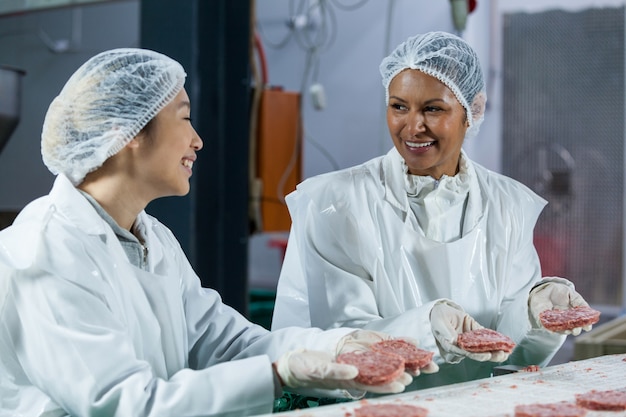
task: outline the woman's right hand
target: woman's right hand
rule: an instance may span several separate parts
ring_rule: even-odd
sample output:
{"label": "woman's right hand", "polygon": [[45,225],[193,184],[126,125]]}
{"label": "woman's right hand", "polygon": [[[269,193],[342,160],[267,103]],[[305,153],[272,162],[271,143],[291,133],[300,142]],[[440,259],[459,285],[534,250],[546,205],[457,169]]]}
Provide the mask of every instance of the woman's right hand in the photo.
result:
{"label": "woman's right hand", "polygon": [[467,332],[483,328],[480,324],[469,315],[458,305],[449,301],[440,301],[434,305],[430,313],[431,327],[442,357],[447,363],[458,363],[465,358],[482,362],[487,361],[498,362],[502,362],[508,358],[508,353],[501,351],[478,353],[469,352],[460,348],[457,344],[458,335]]}

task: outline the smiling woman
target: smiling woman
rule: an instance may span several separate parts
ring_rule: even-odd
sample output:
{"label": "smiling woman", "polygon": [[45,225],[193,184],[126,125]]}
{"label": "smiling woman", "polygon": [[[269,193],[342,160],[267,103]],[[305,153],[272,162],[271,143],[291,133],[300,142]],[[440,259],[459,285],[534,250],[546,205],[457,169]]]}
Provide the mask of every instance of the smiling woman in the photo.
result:
{"label": "smiling woman", "polygon": [[387,124],[396,149],[404,159],[410,174],[431,177],[439,180],[443,175],[454,176],[458,171],[458,161],[467,129],[469,125],[466,112],[450,89],[435,78],[418,70],[408,69],[399,73],[391,82],[389,88],[389,103],[387,109]]}
{"label": "smiling woman", "polygon": [[189,178],[191,177],[193,164],[196,159],[196,152],[202,148],[202,141],[191,124],[189,97],[183,88],[168,105],[163,108],[153,120],[149,130],[140,132],[137,137],[127,145],[129,154],[127,164],[128,170],[126,180],[137,184],[137,190],[127,190],[145,196],[148,202],[159,197],[188,194],[189,188]]}
{"label": "smiling woman", "polygon": [[223,304],[218,292],[203,287],[172,232],[144,210],[149,201],[165,196],[188,194],[196,155],[203,143],[190,122],[191,103],[184,87],[185,72],[178,62],[157,52],[141,49],[115,49],[93,56],[74,73],[47,110],[42,136],[42,153],[45,164],[57,176],[51,192],[25,206],[11,226],[0,232],[0,415],[163,416],[253,415],[271,412],[274,398],[281,396],[283,387],[340,390],[346,398],[367,391],[383,393],[400,392],[412,379],[405,372],[383,385],[367,386],[355,381],[359,371],[354,366],[335,363],[335,357],[353,346],[366,347],[389,336],[381,333],[352,329],[292,329],[275,333],[253,324],[235,310]]}
{"label": "smiling woman", "polygon": [[[496,363],[507,360],[514,365],[545,365],[565,341],[564,332],[550,332],[538,321],[534,307],[567,309],[586,304],[568,280],[556,277],[542,278],[539,260],[533,244],[533,228],[546,202],[523,184],[475,164],[462,149],[464,141],[477,135],[485,114],[486,94],[481,65],[475,52],[465,40],[446,32],[431,32],[410,37],[382,60],[379,68],[386,95],[388,131],[394,145],[388,153],[357,166],[305,180],[286,199],[293,222],[278,285],[272,325],[273,330],[295,325],[328,328],[347,326],[375,329],[416,339],[420,347],[433,353],[441,371],[417,379],[412,387],[419,388],[488,377]],[[458,335],[485,327],[511,338],[516,345],[514,352],[497,347],[487,352],[470,352],[457,344]]]}

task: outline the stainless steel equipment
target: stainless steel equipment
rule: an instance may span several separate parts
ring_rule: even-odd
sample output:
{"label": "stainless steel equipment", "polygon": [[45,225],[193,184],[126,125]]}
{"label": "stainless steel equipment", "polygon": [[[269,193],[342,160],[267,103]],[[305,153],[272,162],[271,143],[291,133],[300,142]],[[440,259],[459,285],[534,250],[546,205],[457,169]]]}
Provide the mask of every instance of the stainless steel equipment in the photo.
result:
{"label": "stainless steel equipment", "polygon": [[[575,395],[587,392],[592,389],[601,390],[622,389],[626,388],[626,354],[616,354],[603,356],[544,368],[537,372],[517,372],[500,376],[462,383],[364,400],[370,403],[382,403],[411,404],[428,409],[428,416],[437,417],[513,417],[515,404],[549,403],[563,401],[575,401]],[[351,402],[266,415],[271,417],[353,417],[355,409],[361,406],[363,401]],[[609,412],[589,411],[586,417],[626,417],[626,411],[613,411]]]}
{"label": "stainless steel equipment", "polygon": [[619,309],[626,309],[626,287],[625,180],[625,122],[626,40],[625,36],[626,6],[616,7],[592,7],[575,11],[551,9],[535,13],[521,12],[502,14],[502,67],[494,68],[494,73],[502,74],[502,173],[522,182],[549,201],[538,220],[534,232],[535,245],[541,261],[542,275],[568,277],[575,285],[577,290],[589,303]]}
{"label": "stainless steel equipment", "polygon": [[10,66],[0,65],[0,153],[18,124],[20,119],[21,87],[22,78],[25,74],[25,71]]}

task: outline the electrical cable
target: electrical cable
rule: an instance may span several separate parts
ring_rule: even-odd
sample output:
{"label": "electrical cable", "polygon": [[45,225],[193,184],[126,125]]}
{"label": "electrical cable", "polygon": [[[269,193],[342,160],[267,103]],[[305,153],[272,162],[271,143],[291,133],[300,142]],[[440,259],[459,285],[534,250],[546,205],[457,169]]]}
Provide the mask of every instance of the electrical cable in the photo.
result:
{"label": "electrical cable", "polygon": [[332,3],[339,9],[346,11],[353,11],[358,9],[365,5],[369,0],[361,0],[352,5],[344,5],[338,0],[331,0]]}
{"label": "electrical cable", "polygon": [[257,21],[255,26],[258,32],[263,39],[264,44],[269,47],[273,49],[281,49],[285,47],[293,37],[294,33],[292,30],[288,30],[286,36],[279,42],[271,42],[267,37],[263,30],[263,26]]}
{"label": "electrical cable", "polygon": [[276,190],[276,194],[279,201],[286,205],[285,196],[286,194],[284,190],[285,186],[290,174],[294,169],[297,162],[302,149],[302,125],[301,120],[299,117],[296,131],[297,129],[296,137],[294,143],[294,147],[290,159],[277,184]]}
{"label": "electrical cable", "polygon": [[[338,26],[337,18],[336,13],[332,8],[328,8],[328,16],[331,21],[331,27],[333,28],[337,28]],[[338,30],[336,29],[332,31],[331,30],[329,41],[327,42],[326,49],[328,49],[335,43],[337,36]],[[322,0],[325,2],[328,0]]]}
{"label": "electrical cable", "polygon": [[305,67],[301,82],[300,90],[303,95],[308,81],[310,71],[312,66],[311,62],[317,54],[317,49],[306,50],[305,63]]}
{"label": "electrical cable", "polygon": [[[262,184],[261,179],[257,177],[257,164],[256,160],[257,156],[258,132],[258,116],[261,98],[264,89],[268,82],[267,66],[263,64],[265,57],[262,44],[259,35],[255,31],[254,36],[253,48],[251,48],[250,59],[252,76],[254,81],[253,91],[250,114],[249,149],[249,194],[250,196],[248,214],[251,234],[263,229],[262,217],[260,203],[260,197],[262,194]],[[256,64],[255,51],[262,62],[263,69],[261,76]]]}
{"label": "electrical cable", "polygon": [[305,139],[319,151],[329,162],[331,164],[332,170],[339,170],[340,166],[336,160],[329,151],[325,148],[316,140],[305,129]]}
{"label": "electrical cable", "polygon": [[[345,4],[338,0],[290,0],[288,4],[288,15],[287,26],[289,30],[286,36],[278,43],[269,41],[260,23],[256,22],[259,38],[258,42],[266,45],[275,49],[283,48],[293,39],[298,47],[305,52],[305,64],[300,86],[301,96],[305,94],[308,84],[317,85],[320,71],[320,57],[322,52],[332,47],[336,41],[338,34],[338,22],[336,10],[351,11],[357,10],[366,4],[370,0],[360,0],[351,5]],[[302,151],[304,137],[296,138],[296,145],[287,166],[280,179],[277,188],[277,196],[279,201],[284,202],[283,189],[290,173],[293,169],[297,161],[298,153]],[[305,137],[329,162],[334,170],[338,170],[340,166],[330,152],[329,152],[307,132]],[[302,26],[298,26],[298,17],[304,17],[301,21]],[[297,129],[303,130],[301,120]],[[323,105],[315,108],[323,108]],[[389,0],[391,4],[394,0]]]}
{"label": "electrical cable", "polygon": [[[306,16],[307,25],[301,30],[296,30],[294,38],[299,47],[304,50],[314,49],[323,49],[327,42],[328,36],[328,30],[332,31],[334,29],[328,26],[324,11],[328,9],[324,7],[326,0],[319,0],[317,8],[319,8],[319,25],[316,29],[309,22],[317,20],[312,17],[312,13],[310,8],[303,16]],[[315,35],[315,39],[311,37]]]}
{"label": "electrical cable", "polygon": [[[262,86],[264,87],[269,83],[268,76],[268,70],[265,52],[264,51],[259,34],[255,30],[254,35],[254,43],[255,49],[261,65],[261,76]],[[259,80],[254,80],[257,81]]]}

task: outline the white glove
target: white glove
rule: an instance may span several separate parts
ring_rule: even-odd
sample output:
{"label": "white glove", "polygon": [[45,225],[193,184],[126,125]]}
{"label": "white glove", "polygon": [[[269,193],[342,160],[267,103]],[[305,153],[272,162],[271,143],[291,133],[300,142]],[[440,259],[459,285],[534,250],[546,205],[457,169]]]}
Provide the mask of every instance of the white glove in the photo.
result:
{"label": "white glove", "polygon": [[509,354],[503,351],[498,351],[477,353],[469,352],[457,346],[458,335],[469,331],[484,328],[459,306],[449,301],[442,301],[435,304],[430,312],[431,327],[442,357],[447,363],[458,363],[465,358],[482,362],[486,361],[499,362],[503,362],[508,358]]}
{"label": "white glove", "polygon": [[[397,338],[387,334],[379,332],[367,330],[356,330],[343,337],[339,342],[337,346],[337,355],[344,353],[358,351],[364,351],[371,350],[371,346],[376,343],[384,340],[397,339],[403,340],[412,344],[418,346],[417,341],[411,338],[403,337]],[[435,362],[431,361],[429,364],[413,372],[409,372],[410,375],[414,377],[422,373],[428,374],[437,372],[439,368]]]}
{"label": "white glove", "polygon": [[[580,306],[588,306],[588,304],[580,294],[575,291],[573,283],[566,279],[558,277],[548,277],[543,279],[542,283],[534,287],[530,292],[528,301],[529,309],[529,319],[533,328],[537,329],[544,328],[539,319],[539,314],[545,310],[558,309],[567,309]],[[592,325],[588,325],[556,333],[566,334],[579,335],[582,330],[588,331],[592,329]]]}
{"label": "white glove", "polygon": [[418,376],[422,373],[426,374],[430,374],[435,373],[439,371],[439,366],[433,361],[431,361],[425,366],[414,372],[409,372],[413,377]]}
{"label": "white glove", "polygon": [[392,339],[392,336],[381,332],[366,330],[356,330],[346,335],[337,343],[336,354],[358,351],[366,351],[371,350],[371,346],[380,341]]}
{"label": "white glove", "polygon": [[355,366],[336,363],[333,356],[329,353],[317,351],[298,350],[284,354],[274,365],[277,373],[283,385],[293,388],[306,388],[339,389],[365,391],[376,393],[398,393],[404,391],[405,387],[412,382],[412,377],[405,373],[394,381],[389,384],[374,386],[360,384],[354,381],[359,372]]}

